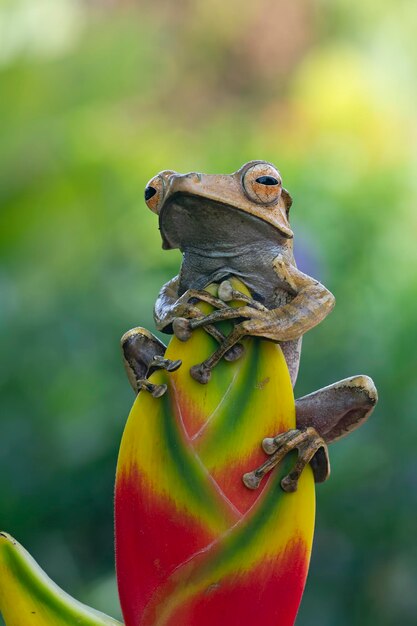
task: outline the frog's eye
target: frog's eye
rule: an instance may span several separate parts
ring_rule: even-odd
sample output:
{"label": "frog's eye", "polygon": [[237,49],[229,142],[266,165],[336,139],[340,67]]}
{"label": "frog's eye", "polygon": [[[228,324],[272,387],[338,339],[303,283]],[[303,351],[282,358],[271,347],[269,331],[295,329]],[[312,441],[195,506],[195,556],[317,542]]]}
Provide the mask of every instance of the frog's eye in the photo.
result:
{"label": "frog's eye", "polygon": [[150,200],[157,192],[156,188],[151,186],[147,186],[149,187],[146,187],[144,195],[146,201]]}
{"label": "frog's eye", "polygon": [[244,174],[243,179],[243,185],[246,195],[254,202],[261,204],[275,204],[281,196],[282,190],[282,182],[279,172],[271,165],[267,163],[257,163],[249,168]]}
{"label": "frog's eye", "polygon": [[145,201],[147,205],[154,213],[158,213],[160,208],[163,197],[164,187],[164,180],[161,175],[157,175],[149,181],[145,189],[144,194]]}

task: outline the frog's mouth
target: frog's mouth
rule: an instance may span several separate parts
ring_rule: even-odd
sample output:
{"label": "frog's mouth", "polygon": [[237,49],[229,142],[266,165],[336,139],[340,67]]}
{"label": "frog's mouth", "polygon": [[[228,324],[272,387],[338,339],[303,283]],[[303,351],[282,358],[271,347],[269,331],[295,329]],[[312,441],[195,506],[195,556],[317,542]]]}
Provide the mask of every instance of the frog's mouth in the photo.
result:
{"label": "frog's mouth", "polygon": [[183,251],[189,248],[193,248],[208,252],[237,248],[235,247],[259,243],[265,246],[268,241],[273,245],[282,245],[292,238],[292,233],[281,231],[279,227],[257,216],[251,214],[234,206],[190,194],[179,192],[169,197],[160,210],[159,221],[164,250],[177,248]]}

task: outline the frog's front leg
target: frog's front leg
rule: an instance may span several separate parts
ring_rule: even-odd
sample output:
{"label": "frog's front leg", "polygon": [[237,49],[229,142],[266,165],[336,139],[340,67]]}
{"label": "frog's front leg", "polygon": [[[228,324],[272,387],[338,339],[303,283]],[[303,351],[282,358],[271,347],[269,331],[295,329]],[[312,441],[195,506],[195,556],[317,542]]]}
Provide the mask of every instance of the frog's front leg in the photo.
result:
{"label": "frog's front leg", "polygon": [[334,296],[318,281],[302,273],[295,267],[284,261],[281,256],[275,259],[274,267],[281,285],[285,286],[291,300],[286,304],[278,308],[270,310],[252,301],[243,306],[236,308],[229,307],[225,309],[216,311],[200,319],[175,321],[174,331],[180,339],[187,338],[187,332],[196,328],[228,319],[237,319],[238,323],[230,334],[214,353],[207,360],[191,369],[191,375],[202,384],[208,382],[211,370],[221,359],[230,348],[244,336],[258,336],[278,342],[285,342],[300,338],[304,334],[323,320],[332,309],[335,302]]}
{"label": "frog's front leg", "polygon": [[262,444],[264,451],[271,456],[265,463],[258,468],[244,475],[243,482],[251,489],[257,488],[263,477],[284,458],[289,451],[297,448],[299,452],[298,460],[294,468],[280,483],[285,491],[296,491],[298,480],[305,466],[311,463],[316,482],[323,482],[330,475],[330,469],[326,445],[348,434],[364,423],[373,411],[378,398],[376,388],[371,378],[361,375],[342,380],[296,400],[296,415],[297,429],[264,440]]}
{"label": "frog's front leg", "polygon": [[[198,302],[204,302],[211,305],[216,310],[224,310],[229,308],[222,299],[216,297],[204,290],[188,289],[185,293],[180,296],[178,295],[179,283],[179,276],[177,276],[163,286],[156,301],[154,311],[154,318],[156,327],[160,330],[167,333],[171,333],[176,326],[175,325],[178,320],[187,324],[189,320],[206,319],[204,315],[197,305]],[[204,324],[204,330],[216,340],[221,345],[226,339],[223,333],[214,325],[208,322]],[[235,360],[240,357],[243,352],[243,347],[238,344],[231,346],[230,350],[226,351],[225,359],[231,361]],[[189,333],[187,328],[187,339],[191,334],[191,330]],[[180,338],[184,340],[185,336]]]}
{"label": "frog's front leg", "polygon": [[154,397],[158,398],[164,394],[167,388],[165,384],[157,385],[150,382],[148,378],[153,372],[159,369],[164,369],[170,372],[175,371],[181,364],[180,360],[173,361],[164,357],[166,346],[147,330],[141,327],[137,327],[130,330],[123,335],[121,339],[121,346],[123,355],[123,359],[128,378],[136,394],[141,390],[145,390],[151,393]]}

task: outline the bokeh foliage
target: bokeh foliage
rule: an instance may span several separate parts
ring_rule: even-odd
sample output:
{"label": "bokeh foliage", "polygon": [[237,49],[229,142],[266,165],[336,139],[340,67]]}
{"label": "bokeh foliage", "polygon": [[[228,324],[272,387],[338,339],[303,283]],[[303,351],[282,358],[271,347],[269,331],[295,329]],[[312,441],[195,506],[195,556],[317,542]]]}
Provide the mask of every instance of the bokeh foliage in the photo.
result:
{"label": "bokeh foliage", "polygon": [[322,280],[336,295],[337,307],[329,318],[306,337],[297,392],[302,394],[346,376],[364,372],[373,376],[380,391],[380,404],[366,427],[331,448],[333,475],[327,484],[318,488],[317,532],[311,572],[297,624],[308,626],[413,625],[417,620],[417,550],[415,541],[417,404],[415,323],[417,290],[415,144],[416,127],[412,103],[416,95],[415,3],[410,0],[334,0],[184,1],[80,2],[73,0],[12,0],[0,2],[0,338],[1,352],[0,525],[25,545],[58,583],[75,596],[117,616],[112,543],[112,490],[118,444],[133,397],[122,370],[117,340],[127,328],[140,324],[152,329],[152,306],[161,285],[178,271],[179,252],[162,252],[155,218],[145,207],[141,196],[147,179],[161,169],[232,172],[248,159],[265,158],[277,164],[295,200],[291,214],[301,266]]}

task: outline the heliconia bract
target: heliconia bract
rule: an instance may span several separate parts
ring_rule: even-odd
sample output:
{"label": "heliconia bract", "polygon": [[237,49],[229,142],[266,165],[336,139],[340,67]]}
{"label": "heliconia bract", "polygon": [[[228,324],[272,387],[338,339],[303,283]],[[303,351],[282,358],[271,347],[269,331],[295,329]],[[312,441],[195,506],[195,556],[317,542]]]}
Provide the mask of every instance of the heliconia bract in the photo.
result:
{"label": "heliconia bract", "polygon": [[[223,361],[214,368],[210,382],[204,386],[190,378],[189,369],[214,351],[217,343],[203,330],[199,328],[185,344],[173,337],[167,349],[166,358],[182,359],[183,365],[174,373],[159,371],[152,375],[151,382],[168,384],[168,392],[157,400],[145,391],[139,394],[131,411],[122,440],[117,471],[115,497],[116,561],[119,592],[126,626],[293,626],[307,577],[312,544],[315,510],[314,480],[310,466],[303,471],[296,493],[287,494],[281,489],[280,482],[296,460],[293,452],[261,484],[258,490],[251,491],[242,483],[242,475],[258,466],[267,458],[261,447],[262,439],[295,427],[294,396],[285,360],[279,345],[262,339],[248,338],[243,341],[245,354],[235,362]],[[234,279],[234,287],[244,291],[244,286]],[[201,304],[206,313],[211,308]]]}

